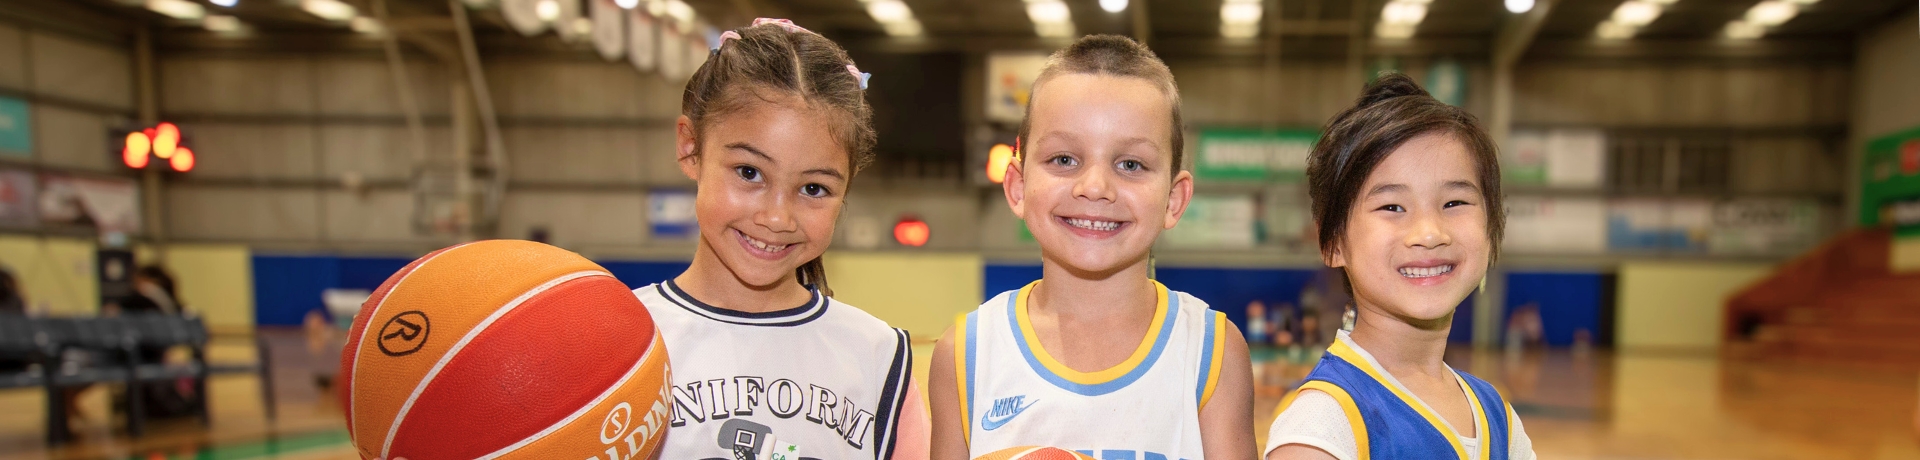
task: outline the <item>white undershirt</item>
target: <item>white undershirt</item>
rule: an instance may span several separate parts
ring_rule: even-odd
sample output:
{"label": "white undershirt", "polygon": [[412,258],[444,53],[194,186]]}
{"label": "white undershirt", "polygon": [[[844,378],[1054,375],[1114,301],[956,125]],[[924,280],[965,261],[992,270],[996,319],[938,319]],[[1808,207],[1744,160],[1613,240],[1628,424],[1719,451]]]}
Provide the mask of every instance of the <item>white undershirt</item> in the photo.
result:
{"label": "white undershirt", "polygon": [[[1270,427],[1267,445],[1263,452],[1270,453],[1281,446],[1295,444],[1317,448],[1341,460],[1355,460],[1360,457],[1353,427],[1339,402],[1329,394],[1315,390],[1301,392],[1286,410],[1279,415]],[[1508,458],[1512,460],[1532,460],[1536,458],[1519,417],[1508,409],[1508,418],[1511,422]],[[1348,332],[1342,331],[1337,334],[1337,340],[1344,343],[1375,369],[1379,369],[1389,385],[1410,396],[1419,408],[1429,407],[1376,362],[1373,357],[1350,339]],[[1472,460],[1478,460],[1479,445],[1485,434],[1477,432],[1475,437],[1462,436],[1458,438]],[[1440,419],[1441,425],[1457,433],[1445,419]],[[1463,397],[1468,389],[1462,387]]]}

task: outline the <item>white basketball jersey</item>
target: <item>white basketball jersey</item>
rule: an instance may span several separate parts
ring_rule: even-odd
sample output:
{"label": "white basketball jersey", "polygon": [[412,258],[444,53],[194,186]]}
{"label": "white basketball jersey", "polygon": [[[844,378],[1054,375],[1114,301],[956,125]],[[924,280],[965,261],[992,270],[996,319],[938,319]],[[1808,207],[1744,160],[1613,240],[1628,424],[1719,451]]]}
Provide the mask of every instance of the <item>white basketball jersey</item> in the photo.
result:
{"label": "white basketball jersey", "polygon": [[891,456],[897,422],[912,368],[908,335],[863,311],[815,292],[808,304],[780,311],[750,313],[718,308],[691,298],[670,280],[635,290],[664,337],[671,365],[671,419],[659,458],[678,460],[798,460],[885,459]]}
{"label": "white basketball jersey", "polygon": [[1021,289],[1000,294],[959,319],[955,362],[970,452],[976,455],[1016,446],[1050,446],[1074,450],[1101,459],[1171,460],[1203,458],[1198,412],[1210,398],[1218,378],[1224,344],[1219,338],[1229,321],[1196,298],[1155,283],[1158,299],[1154,318],[1144,339],[1129,359],[1112,368],[1096,372],[1077,372],[1054,359],[1040,344],[1027,315],[1027,298],[1038,281]]}

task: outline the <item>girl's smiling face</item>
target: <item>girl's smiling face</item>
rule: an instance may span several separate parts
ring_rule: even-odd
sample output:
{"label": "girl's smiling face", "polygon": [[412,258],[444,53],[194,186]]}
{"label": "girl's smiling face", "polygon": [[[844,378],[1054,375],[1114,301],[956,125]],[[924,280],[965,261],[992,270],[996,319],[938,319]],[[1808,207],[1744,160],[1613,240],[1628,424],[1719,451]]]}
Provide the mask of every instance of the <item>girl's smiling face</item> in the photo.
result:
{"label": "girl's smiling face", "polygon": [[1474,159],[1467,146],[1446,132],[1420,135],[1400,145],[1373,169],[1356,197],[1337,251],[1326,256],[1329,266],[1344,267],[1352,282],[1356,304],[1416,325],[1450,319],[1455,307],[1481,283],[1491,259],[1488,212]]}
{"label": "girl's smiling face", "polygon": [[764,98],[765,102],[749,105],[714,120],[694,140],[686,117],[681,117],[680,164],[683,172],[697,181],[696,212],[701,244],[743,284],[764,288],[792,280],[798,267],[822,255],[830,243],[851,173],[850,155],[833,136],[829,123],[837,118],[799,98],[749,95]]}

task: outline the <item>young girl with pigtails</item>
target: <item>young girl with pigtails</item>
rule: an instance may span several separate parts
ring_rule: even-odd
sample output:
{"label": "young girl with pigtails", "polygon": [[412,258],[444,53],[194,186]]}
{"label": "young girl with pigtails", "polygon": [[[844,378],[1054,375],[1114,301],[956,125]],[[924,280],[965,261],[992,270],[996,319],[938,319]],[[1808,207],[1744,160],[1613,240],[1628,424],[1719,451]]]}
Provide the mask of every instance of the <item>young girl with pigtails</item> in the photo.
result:
{"label": "young girl with pigtails", "polygon": [[658,459],[774,459],[916,459],[927,457],[925,408],[910,378],[912,368],[909,335],[861,310],[833,299],[821,261],[855,173],[872,160],[875,135],[864,94],[867,78],[835,43],[783,19],[758,19],[752,26],[724,33],[716,50],[688,81],[676,127],[676,158],[681,171],[696,182],[697,249],[689,269],[675,278],[635,290],[665,337],[671,365],[670,426]]}

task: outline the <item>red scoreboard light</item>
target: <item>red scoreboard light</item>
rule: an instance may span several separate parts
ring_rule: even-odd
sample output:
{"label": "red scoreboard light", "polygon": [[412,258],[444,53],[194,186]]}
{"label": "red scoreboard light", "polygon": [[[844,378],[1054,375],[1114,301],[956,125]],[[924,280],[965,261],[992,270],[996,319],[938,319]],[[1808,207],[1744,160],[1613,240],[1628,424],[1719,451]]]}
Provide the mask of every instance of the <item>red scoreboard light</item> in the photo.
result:
{"label": "red scoreboard light", "polygon": [[986,169],[987,178],[993,183],[999,184],[1004,181],[1007,169],[1014,155],[1014,148],[1005,144],[996,144],[990,147]]}
{"label": "red scoreboard light", "polygon": [[905,246],[916,247],[924,246],[930,238],[930,228],[927,223],[914,216],[903,216],[895,225],[893,234],[897,242]]}
{"label": "red scoreboard light", "polygon": [[139,169],[146,167],[150,160],[151,140],[145,133],[136,131],[126,135],[122,152],[122,162],[130,168]]}
{"label": "red scoreboard light", "polygon": [[169,165],[174,171],[183,172],[189,172],[194,168],[196,159],[193,152],[188,148],[184,146],[178,147],[169,160]]}
{"label": "red scoreboard light", "polygon": [[155,126],[124,133],[120,155],[122,163],[132,169],[144,169],[153,163],[152,159],[156,157],[162,160],[175,172],[189,172],[195,167],[197,160],[193,151],[185,145],[183,136],[177,125],[169,122],[162,122]]}
{"label": "red scoreboard light", "polygon": [[160,122],[152,131],[152,146],[154,155],[161,159],[170,159],[180,146],[181,134],[177,126],[169,122]]}

